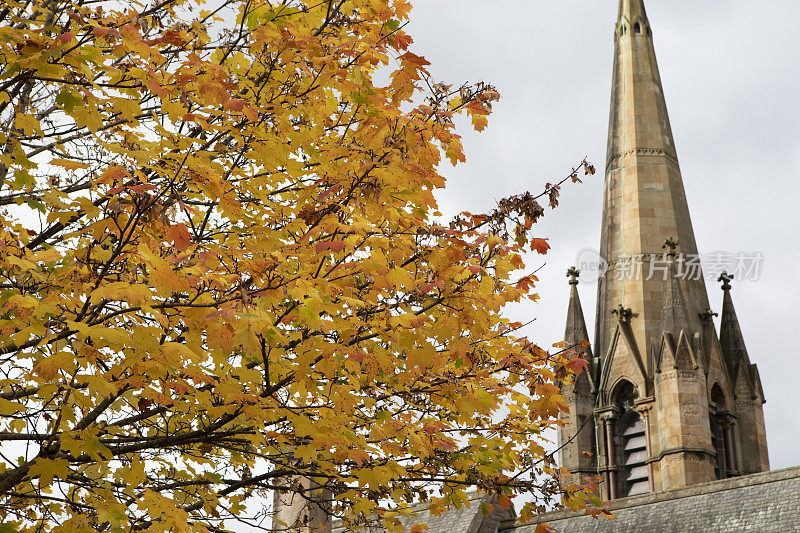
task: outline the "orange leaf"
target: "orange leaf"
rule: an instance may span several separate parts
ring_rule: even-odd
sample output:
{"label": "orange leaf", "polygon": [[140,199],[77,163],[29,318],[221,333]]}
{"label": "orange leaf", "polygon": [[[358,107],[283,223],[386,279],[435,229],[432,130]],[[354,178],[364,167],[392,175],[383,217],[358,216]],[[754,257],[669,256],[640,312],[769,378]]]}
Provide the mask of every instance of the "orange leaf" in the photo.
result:
{"label": "orange leaf", "polygon": [[547,241],[547,239],[542,239],[536,238],[531,241],[531,250],[539,253],[540,254],[545,255],[551,247]]}
{"label": "orange leaf", "polygon": [[74,36],[71,32],[67,32],[60,35],[56,38],[56,42],[63,43],[61,44],[66,44],[70,42],[74,37]]}
{"label": "orange leaf", "polygon": [[315,248],[317,253],[321,253],[327,250],[331,250],[335,253],[341,253],[345,246],[345,243],[342,241],[334,241],[332,242],[321,242],[316,244]]}
{"label": "orange leaf", "polygon": [[153,80],[146,80],[146,84],[150,90],[158,96],[162,98],[166,95],[166,91],[157,83]]}
{"label": "orange leaf", "polygon": [[472,114],[472,123],[475,130],[479,132],[483,131],[488,125],[488,120],[485,115],[479,114]]}
{"label": "orange leaf", "polygon": [[245,103],[243,100],[237,99],[231,99],[227,102],[226,107],[232,111],[236,112],[240,112],[244,109]]}
{"label": "orange leaf", "polygon": [[168,240],[172,241],[177,249],[180,251],[185,251],[191,243],[191,236],[185,225],[181,223],[170,226],[167,235]]}
{"label": "orange leaf", "polygon": [[414,54],[410,52],[407,52],[398,58],[404,63],[406,62],[410,64],[419,69],[422,69],[426,66],[430,65],[431,63],[421,56]]}
{"label": "orange leaf", "polygon": [[104,170],[103,172],[96,182],[101,183],[105,183],[124,180],[130,177],[130,174],[123,168],[119,166],[113,165]]}

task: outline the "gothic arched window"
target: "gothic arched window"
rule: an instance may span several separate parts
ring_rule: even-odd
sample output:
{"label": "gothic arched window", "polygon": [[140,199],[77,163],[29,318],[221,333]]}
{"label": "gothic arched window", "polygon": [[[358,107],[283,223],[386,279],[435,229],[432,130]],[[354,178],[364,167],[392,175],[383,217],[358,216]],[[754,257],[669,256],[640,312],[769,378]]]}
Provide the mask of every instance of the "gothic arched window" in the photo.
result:
{"label": "gothic arched window", "polygon": [[619,493],[621,497],[625,497],[648,493],[650,489],[649,470],[647,463],[648,456],[647,432],[644,420],[634,407],[638,394],[635,387],[630,382],[622,382],[617,387],[614,396],[614,406],[619,416],[616,428],[616,463],[619,467]]}
{"label": "gothic arched window", "polygon": [[634,23],[633,28],[634,33],[638,34],[641,33],[641,26],[639,22],[635,22],[637,23]]}

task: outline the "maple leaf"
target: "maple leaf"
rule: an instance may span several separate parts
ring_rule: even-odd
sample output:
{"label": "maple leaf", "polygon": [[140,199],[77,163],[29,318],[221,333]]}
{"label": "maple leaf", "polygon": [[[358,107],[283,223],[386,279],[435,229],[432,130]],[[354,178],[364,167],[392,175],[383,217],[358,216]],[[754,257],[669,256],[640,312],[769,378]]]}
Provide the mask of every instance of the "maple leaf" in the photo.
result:
{"label": "maple leaf", "polygon": [[471,118],[474,129],[479,132],[483,131],[488,125],[488,119],[485,115],[481,114],[472,114]]}
{"label": "maple leaf", "polygon": [[531,250],[543,255],[547,254],[548,251],[551,247],[549,243],[548,244],[547,239],[536,238],[531,240]]}
{"label": "maple leaf", "polygon": [[149,79],[144,82],[148,88],[158,96],[163,98],[167,94],[163,87],[158,83],[155,80]]}
{"label": "maple leaf", "polygon": [[246,104],[245,100],[237,99],[230,99],[225,105],[229,110],[238,112],[243,110]]}
{"label": "maple leaf", "polygon": [[406,20],[409,18],[409,14],[412,8],[412,4],[407,0],[397,0],[394,6],[396,15],[399,19]]}
{"label": "maple leaf", "polygon": [[316,244],[315,249],[317,253],[321,253],[327,250],[331,250],[335,253],[341,253],[345,246],[345,242],[341,241],[333,241],[331,242],[322,242]]}
{"label": "maple leaf", "polygon": [[191,243],[191,236],[185,225],[181,223],[179,224],[170,225],[167,235],[168,240],[172,241],[178,251],[185,251]]}

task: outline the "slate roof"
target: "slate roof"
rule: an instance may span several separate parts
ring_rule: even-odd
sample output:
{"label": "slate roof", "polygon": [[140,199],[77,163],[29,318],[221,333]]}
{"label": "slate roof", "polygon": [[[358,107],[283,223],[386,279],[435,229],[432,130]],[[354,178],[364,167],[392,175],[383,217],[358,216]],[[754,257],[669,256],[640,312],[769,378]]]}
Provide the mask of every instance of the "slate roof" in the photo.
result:
{"label": "slate roof", "polygon": [[669,532],[692,533],[736,533],[749,531],[761,533],[785,533],[800,530],[800,467],[755,474],[691,486],[686,488],[614,501],[612,512],[616,515],[616,520],[599,519],[562,512],[547,514],[530,523],[518,524],[511,519],[501,526],[500,533],[534,533],[539,522],[546,522],[560,533],[654,533]]}
{"label": "slate roof", "polygon": [[[737,533],[747,531],[763,533],[783,533],[800,530],[800,467],[732,478],[659,493],[615,500],[612,511],[616,516],[616,520],[596,519],[567,512],[555,512],[544,515],[529,523],[517,523],[513,510],[505,511],[497,504],[489,516],[482,516],[480,501],[492,503],[492,499],[475,493],[469,497],[470,506],[459,509],[452,509],[440,517],[431,517],[425,506],[417,506],[416,516],[405,521],[404,526],[408,529],[416,523],[428,524],[428,533],[534,533],[539,522],[546,522],[560,533],[656,533],[669,532],[694,533]],[[334,522],[332,533],[350,533],[338,522]],[[385,530],[374,529],[366,531],[362,533],[385,533]]]}
{"label": "slate roof", "polygon": [[[497,533],[500,524],[504,521],[513,520],[516,516],[512,510],[504,510],[501,506],[497,505],[493,497],[477,493],[473,493],[467,496],[470,504],[459,509],[451,509],[440,516],[432,516],[426,505],[419,505],[414,508],[415,514],[401,520],[408,531],[416,523],[428,525],[427,533]],[[332,526],[332,533],[348,533],[353,530],[345,529],[340,521],[335,521]],[[488,516],[484,516],[481,510],[481,502],[492,504],[494,509]],[[373,528],[366,531],[362,529],[357,531],[365,533],[386,533],[383,528]]]}

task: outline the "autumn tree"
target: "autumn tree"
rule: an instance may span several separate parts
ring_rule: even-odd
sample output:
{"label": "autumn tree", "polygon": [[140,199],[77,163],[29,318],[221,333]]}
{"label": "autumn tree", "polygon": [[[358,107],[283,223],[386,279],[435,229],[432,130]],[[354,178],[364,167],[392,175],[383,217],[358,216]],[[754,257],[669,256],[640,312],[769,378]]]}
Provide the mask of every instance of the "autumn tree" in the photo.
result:
{"label": "autumn tree", "polygon": [[[392,526],[412,501],[429,500],[437,508],[463,502],[465,491],[476,488],[498,495],[502,505],[520,493],[553,494],[541,432],[554,424],[563,404],[556,382],[580,368],[566,353],[550,354],[515,334],[518,327],[500,315],[505,304],[529,297],[535,278],[525,273],[521,254],[530,247],[544,253],[549,245],[531,232],[544,209],[531,193],[507,199],[487,213],[441,222],[433,192],[445,184],[439,164],[466,160],[453,121],[460,114],[482,130],[498,93],[485,83],[455,87],[434,82],[404,29],[411,7],[407,0],[222,0],[203,5],[193,0],[160,0],[152,4],[99,0],[5,0],[0,10],[0,352],[0,525],[1,532],[154,531],[223,532],[233,519],[264,528],[271,492],[301,490],[290,480],[309,479],[331,496],[330,511],[355,525],[375,516]],[[573,486],[566,502],[580,508],[582,492]],[[558,185],[546,189],[543,203],[557,201]],[[592,170],[586,163],[567,173],[567,180]]]}

